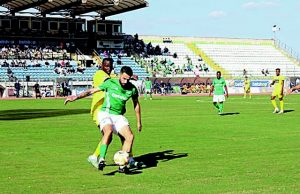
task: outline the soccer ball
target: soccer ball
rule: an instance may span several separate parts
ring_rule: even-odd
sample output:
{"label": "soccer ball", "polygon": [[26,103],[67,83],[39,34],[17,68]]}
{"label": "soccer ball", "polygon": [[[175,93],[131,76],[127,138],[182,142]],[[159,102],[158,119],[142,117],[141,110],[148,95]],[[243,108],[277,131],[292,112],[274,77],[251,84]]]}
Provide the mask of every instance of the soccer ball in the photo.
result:
{"label": "soccer ball", "polygon": [[129,154],[127,152],[121,151],[119,151],[115,153],[114,156],[114,160],[115,164],[118,164],[116,165],[122,166],[127,164],[129,160]]}

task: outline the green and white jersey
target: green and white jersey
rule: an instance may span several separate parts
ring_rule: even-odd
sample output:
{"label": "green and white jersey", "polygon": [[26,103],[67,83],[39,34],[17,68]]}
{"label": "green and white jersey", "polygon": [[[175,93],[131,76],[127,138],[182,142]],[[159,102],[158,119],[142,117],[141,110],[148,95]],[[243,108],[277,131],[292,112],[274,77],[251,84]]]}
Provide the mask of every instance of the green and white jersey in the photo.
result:
{"label": "green and white jersey", "polygon": [[149,81],[145,81],[145,89],[151,89],[152,87],[152,83],[149,79]]}
{"label": "green and white jersey", "polygon": [[107,112],[111,114],[119,115],[123,115],[126,111],[126,102],[131,98],[137,98],[138,96],[138,92],[135,86],[129,82],[125,89],[120,85],[119,79],[107,79],[103,84],[99,86],[99,89],[106,92],[105,93],[104,102],[100,110],[103,111]]}
{"label": "green and white jersey", "polygon": [[221,77],[220,79],[215,78],[213,81],[212,85],[214,86],[214,95],[224,95],[225,92],[224,87],[226,86],[226,82],[225,82],[224,78]]}

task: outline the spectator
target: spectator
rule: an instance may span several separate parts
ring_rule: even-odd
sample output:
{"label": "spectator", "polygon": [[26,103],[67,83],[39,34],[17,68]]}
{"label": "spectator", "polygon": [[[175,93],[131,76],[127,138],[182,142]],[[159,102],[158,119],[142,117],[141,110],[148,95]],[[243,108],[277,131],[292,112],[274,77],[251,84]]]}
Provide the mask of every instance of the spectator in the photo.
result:
{"label": "spectator", "polygon": [[173,58],[177,58],[178,56],[176,52],[173,54]]}
{"label": "spectator", "polygon": [[203,69],[206,73],[210,71],[209,70],[206,64],[203,64]]}
{"label": "spectator", "polygon": [[160,87],[161,91],[161,95],[166,95],[166,84],[162,81],[161,80]]}
{"label": "spectator", "polygon": [[267,68],[265,72],[266,75],[265,76],[269,74],[269,72]]}
{"label": "spectator", "polygon": [[11,69],[10,68],[9,66],[7,69],[7,76],[9,76],[13,75],[13,73]]}
{"label": "spectator", "polygon": [[247,74],[247,73],[246,69],[243,69],[243,76],[246,76]]}
{"label": "spectator", "polygon": [[16,97],[19,98],[19,93],[21,86],[19,82],[19,81],[18,79],[14,85],[16,92]]}
{"label": "spectator", "polygon": [[84,74],[85,68],[81,66],[78,66],[77,68],[77,72],[82,73],[80,74]]}
{"label": "spectator", "polygon": [[41,97],[40,88],[40,86],[37,81],[36,84],[32,87],[34,87],[35,96],[37,100],[37,98],[38,96],[41,100],[42,95]]}
{"label": "spectator", "polygon": [[196,77],[199,77],[200,75],[200,71],[197,65],[194,70],[194,73]]}

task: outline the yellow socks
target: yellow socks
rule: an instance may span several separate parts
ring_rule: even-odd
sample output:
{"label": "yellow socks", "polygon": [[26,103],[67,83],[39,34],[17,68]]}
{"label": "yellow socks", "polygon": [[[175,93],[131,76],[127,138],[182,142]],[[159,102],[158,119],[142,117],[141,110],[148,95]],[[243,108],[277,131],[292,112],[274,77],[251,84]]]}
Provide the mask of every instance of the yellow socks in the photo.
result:
{"label": "yellow socks", "polygon": [[282,99],[280,102],[280,110],[283,111],[284,109],[284,103]]}
{"label": "yellow socks", "polygon": [[94,155],[97,157],[99,157],[100,153],[100,151],[101,141],[100,141],[95,150],[93,154]]}
{"label": "yellow socks", "polygon": [[271,100],[272,104],[276,110],[277,106],[277,105],[275,100]]}

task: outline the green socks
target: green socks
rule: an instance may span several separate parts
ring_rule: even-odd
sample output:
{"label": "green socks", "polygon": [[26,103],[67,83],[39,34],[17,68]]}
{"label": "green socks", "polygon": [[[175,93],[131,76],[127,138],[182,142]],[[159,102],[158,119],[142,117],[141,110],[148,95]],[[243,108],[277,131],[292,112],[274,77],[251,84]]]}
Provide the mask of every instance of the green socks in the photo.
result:
{"label": "green socks", "polygon": [[103,144],[100,146],[100,158],[103,158],[104,159],[106,155],[108,146],[109,145]]}
{"label": "green socks", "polygon": [[216,108],[217,109],[219,110],[219,105],[216,103],[213,104]]}
{"label": "green socks", "polygon": [[221,114],[223,111],[223,106],[224,108],[223,103],[220,103],[219,105],[220,109],[219,107]]}

